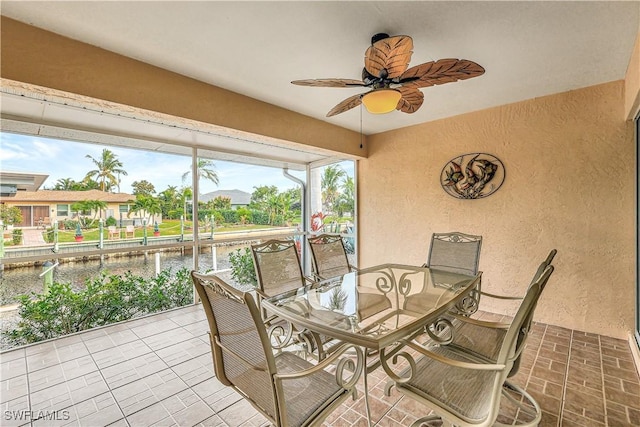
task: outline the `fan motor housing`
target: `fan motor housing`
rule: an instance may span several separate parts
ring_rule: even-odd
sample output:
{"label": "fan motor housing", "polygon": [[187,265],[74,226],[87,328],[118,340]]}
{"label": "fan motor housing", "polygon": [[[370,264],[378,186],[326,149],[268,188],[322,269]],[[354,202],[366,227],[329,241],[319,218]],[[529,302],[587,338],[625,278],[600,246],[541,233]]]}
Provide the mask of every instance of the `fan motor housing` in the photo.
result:
{"label": "fan motor housing", "polygon": [[389,38],[389,34],[383,33],[378,33],[371,37],[371,44],[373,44],[380,40],[387,38]]}

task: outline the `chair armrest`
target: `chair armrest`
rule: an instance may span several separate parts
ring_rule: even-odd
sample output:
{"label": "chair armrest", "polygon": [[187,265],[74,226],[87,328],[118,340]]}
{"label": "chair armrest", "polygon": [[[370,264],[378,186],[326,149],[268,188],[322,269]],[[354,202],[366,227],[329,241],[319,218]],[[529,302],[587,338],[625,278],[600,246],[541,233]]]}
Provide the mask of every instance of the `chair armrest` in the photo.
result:
{"label": "chair armrest", "polygon": [[267,369],[257,367],[240,355],[229,349],[222,344],[216,336],[214,341],[217,346],[225,352],[243,364],[250,369],[256,371],[263,372]]}
{"label": "chair armrest", "polygon": [[422,346],[412,341],[405,344],[411,348],[423,355],[442,363],[455,367],[474,370],[482,370],[497,371],[505,369],[506,365],[502,364],[486,363],[480,363],[468,362],[452,359],[446,357],[430,351]]}
{"label": "chair armrest", "polygon": [[510,300],[521,300],[524,298],[516,296],[511,296],[495,294],[490,293],[482,291],[480,291],[480,295],[484,296],[497,299]]}
{"label": "chair armrest", "polygon": [[456,314],[448,313],[448,315],[452,316],[457,320],[462,322],[488,328],[501,329],[508,329],[511,324],[502,322],[491,322],[460,315]]}
{"label": "chair armrest", "polygon": [[[361,348],[352,344],[343,344],[328,356],[321,361],[309,368],[294,372],[281,374],[276,372],[273,376],[276,381],[281,381],[291,379],[301,378],[309,376],[323,370],[334,362],[347,351],[351,349],[355,351],[356,356],[355,365],[352,358],[342,358],[338,363],[336,369],[336,379],[339,385],[347,389],[354,387],[362,372],[364,364],[364,355]],[[354,365],[353,374],[350,381],[345,383],[343,380],[343,372],[347,364]]]}

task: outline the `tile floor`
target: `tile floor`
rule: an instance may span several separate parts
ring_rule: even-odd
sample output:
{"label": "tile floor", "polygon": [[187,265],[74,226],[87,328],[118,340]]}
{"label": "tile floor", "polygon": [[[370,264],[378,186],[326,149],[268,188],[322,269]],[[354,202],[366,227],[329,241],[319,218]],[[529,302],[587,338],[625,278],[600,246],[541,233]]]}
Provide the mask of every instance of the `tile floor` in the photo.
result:
{"label": "tile floor", "polygon": [[[1,404],[2,408],[0,426],[82,425],[87,426],[243,426],[266,425],[266,420],[235,392],[219,383],[213,373],[205,317],[201,307],[196,305],[0,354]],[[544,410],[541,426],[640,426],[640,382],[626,341],[537,323],[525,351],[523,366],[514,380],[533,394]],[[372,417],[381,426],[405,426],[426,413],[424,407],[394,391],[390,397],[384,397],[385,374],[379,369],[370,376]],[[356,403],[350,400],[331,415],[325,424],[332,426],[365,426],[364,404],[361,392]],[[484,318],[500,318],[485,313]]]}

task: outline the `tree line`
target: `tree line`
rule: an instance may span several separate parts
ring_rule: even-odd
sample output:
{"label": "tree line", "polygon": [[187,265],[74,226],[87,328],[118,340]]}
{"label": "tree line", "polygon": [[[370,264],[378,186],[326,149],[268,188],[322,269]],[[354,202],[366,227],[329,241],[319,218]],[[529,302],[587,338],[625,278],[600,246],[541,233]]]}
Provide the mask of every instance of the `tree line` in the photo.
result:
{"label": "tree line", "polygon": [[[244,222],[265,223],[272,225],[281,225],[299,220],[300,216],[301,197],[300,190],[296,188],[281,191],[275,186],[255,186],[249,206],[237,209],[235,213],[224,213],[231,210],[231,201],[227,198],[221,197],[205,202],[199,203],[199,210],[205,216],[215,217],[217,222]],[[144,212],[151,219],[154,214],[169,219],[192,219],[192,211],[193,189],[188,183],[191,175],[190,169],[182,175],[182,186],[170,185],[158,193],[153,183],[143,179],[132,183],[132,192],[135,197],[130,206],[130,215]],[[107,192],[120,192],[120,177],[129,175],[119,157],[109,149],[103,149],[101,156],[95,158],[90,155],[84,156],[92,162],[93,167],[80,182],[70,178],[58,179],[51,190],[84,191],[95,189]],[[341,216],[346,212],[354,212],[354,180],[338,165],[330,165],[324,169],[321,180],[322,202],[324,212]],[[197,177],[219,185],[219,178],[213,161],[199,158],[197,162]],[[86,200],[72,205],[72,211],[80,213],[85,212],[99,213],[106,208],[106,203],[95,200]]]}

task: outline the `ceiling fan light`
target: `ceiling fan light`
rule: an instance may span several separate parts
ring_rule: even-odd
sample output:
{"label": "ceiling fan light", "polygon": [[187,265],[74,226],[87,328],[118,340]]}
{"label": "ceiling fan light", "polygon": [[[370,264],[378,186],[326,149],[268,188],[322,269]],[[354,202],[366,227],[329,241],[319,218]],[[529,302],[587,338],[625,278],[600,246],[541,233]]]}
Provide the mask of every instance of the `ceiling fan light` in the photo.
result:
{"label": "ceiling fan light", "polygon": [[362,101],[368,112],[375,114],[381,114],[388,113],[395,110],[401,98],[401,93],[394,89],[380,89],[368,93],[363,96]]}

